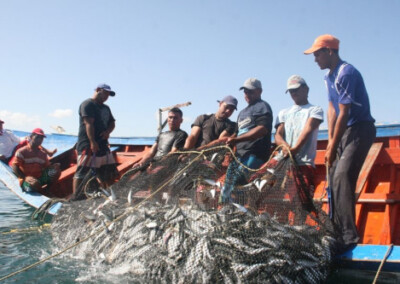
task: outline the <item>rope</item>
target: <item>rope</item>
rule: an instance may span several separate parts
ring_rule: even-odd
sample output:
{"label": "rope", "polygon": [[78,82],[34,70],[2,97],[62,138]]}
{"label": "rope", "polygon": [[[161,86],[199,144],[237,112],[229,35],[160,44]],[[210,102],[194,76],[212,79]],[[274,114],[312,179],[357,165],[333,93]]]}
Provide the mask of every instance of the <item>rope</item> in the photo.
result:
{"label": "rope", "polygon": [[272,152],[268,160],[264,165],[257,169],[250,168],[245,165],[239,161],[239,160],[232,149],[228,146],[226,145],[222,145],[220,146],[216,146],[200,151],[177,151],[169,154],[193,154],[204,155],[205,152],[214,151],[220,149],[226,149],[230,152],[232,156],[240,166],[251,172],[257,172],[267,167],[268,166],[268,162],[273,158],[275,154],[274,153],[282,148],[286,149],[291,160],[293,162],[295,161],[291,153],[289,148],[285,145],[280,145],[275,148]]}
{"label": "rope", "polygon": [[374,279],[373,284],[375,284],[378,278],[384,263],[385,263],[393,248],[393,244],[390,244],[388,249],[387,250],[385,255],[381,262],[376,274],[375,278]]}
{"label": "rope", "polygon": [[35,231],[39,231],[39,232],[43,229],[50,227],[50,223],[46,223],[42,225],[37,227],[33,227],[17,229],[11,229],[11,230],[7,232],[3,232],[0,234],[5,235],[10,234],[23,233],[27,233]]}

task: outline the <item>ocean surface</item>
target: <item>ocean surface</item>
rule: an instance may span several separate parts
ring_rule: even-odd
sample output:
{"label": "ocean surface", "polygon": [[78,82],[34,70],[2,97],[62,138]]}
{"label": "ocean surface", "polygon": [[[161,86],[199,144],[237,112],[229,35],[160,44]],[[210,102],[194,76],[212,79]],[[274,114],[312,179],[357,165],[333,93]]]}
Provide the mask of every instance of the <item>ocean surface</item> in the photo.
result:
{"label": "ocean surface", "polygon": [[[51,218],[41,221],[31,219],[34,210],[22,201],[0,182],[0,283],[136,283],[133,279],[123,273],[123,268],[113,267],[98,263],[86,263],[83,259],[78,259],[62,254],[36,265],[40,261],[49,257],[61,250],[53,245],[50,227],[45,225],[51,222]],[[375,276],[375,271],[365,272],[353,270],[344,270],[334,269],[327,283],[372,283]],[[61,152],[72,147],[76,141],[76,137],[70,136],[59,137],[49,135],[45,147],[52,149],[56,147]],[[391,275],[382,274],[378,283],[398,283],[398,278]],[[144,143],[151,144],[154,138],[137,138]]]}

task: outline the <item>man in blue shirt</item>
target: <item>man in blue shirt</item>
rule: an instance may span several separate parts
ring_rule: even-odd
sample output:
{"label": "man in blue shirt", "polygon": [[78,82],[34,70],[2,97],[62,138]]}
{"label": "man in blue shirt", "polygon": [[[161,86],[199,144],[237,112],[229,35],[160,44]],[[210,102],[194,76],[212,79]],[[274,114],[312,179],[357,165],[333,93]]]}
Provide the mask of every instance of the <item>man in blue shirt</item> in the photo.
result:
{"label": "man in blue shirt", "polygon": [[303,53],[308,54],[314,53],[315,60],[321,69],[330,69],[325,76],[325,80],[328,91],[329,104],[328,111],[328,144],[325,156],[325,162],[331,167],[330,171],[333,203],[333,221],[341,235],[339,253],[355,246],[359,239],[355,222],[355,189],[358,176],[365,159],[376,135],[375,121],[371,115],[368,95],[360,72],[351,65],[341,60],[339,56],[339,40],[333,36],[328,34],[317,37],[312,46]]}
{"label": "man in blue shirt", "polygon": [[[271,142],[272,119],[273,117],[271,108],[269,104],[261,99],[262,87],[261,82],[255,78],[248,78],[240,89],[243,90],[246,101],[249,105],[239,113],[237,121],[237,128],[238,126],[237,136],[228,138],[227,144],[232,146],[236,144],[237,154],[238,158],[241,164],[253,169],[257,169],[268,160],[270,154]],[[224,203],[231,201],[231,193],[235,184],[242,179],[244,179],[247,171],[234,160],[229,166],[227,172],[224,186],[221,193],[220,201]]]}

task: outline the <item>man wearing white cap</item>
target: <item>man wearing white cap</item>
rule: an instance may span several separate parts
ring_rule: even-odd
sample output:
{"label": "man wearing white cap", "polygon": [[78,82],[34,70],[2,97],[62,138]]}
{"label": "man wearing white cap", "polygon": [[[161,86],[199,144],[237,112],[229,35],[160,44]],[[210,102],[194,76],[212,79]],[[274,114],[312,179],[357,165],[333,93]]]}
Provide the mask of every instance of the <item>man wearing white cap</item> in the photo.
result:
{"label": "man wearing white cap", "polygon": [[294,103],[292,107],[281,110],[278,115],[275,126],[276,130],[275,137],[275,142],[278,146],[283,145],[285,146],[275,159],[279,159],[286,155],[289,149],[298,165],[302,174],[304,182],[309,189],[310,197],[313,197],[314,185],[314,176],[315,166],[314,162],[316,154],[318,134],[319,126],[323,120],[323,110],[320,106],[315,106],[309,103],[308,98],[309,88],[305,80],[300,75],[293,75],[288,80],[286,93],[289,92]]}
{"label": "man wearing white cap", "polygon": [[[262,87],[260,80],[253,78],[248,78],[239,90],[244,90],[245,100],[249,105],[241,111],[238,116],[237,125],[238,129],[237,136],[228,138],[227,144],[231,146],[236,145],[238,159],[240,163],[250,168],[257,169],[268,160],[271,149],[271,135],[273,115],[272,110],[269,104],[261,99]],[[224,186],[221,192],[220,201],[224,203],[231,201],[231,193],[236,183],[241,182],[246,182],[247,170],[241,166],[234,160],[229,166],[227,172]]]}
{"label": "man wearing white cap", "polygon": [[235,131],[236,124],[229,119],[229,118],[237,108],[238,101],[235,97],[231,96],[226,96],[220,101],[218,101],[219,107],[216,113],[211,115],[206,114],[198,116],[192,125],[191,133],[186,140],[184,147],[184,149],[198,148],[198,147],[206,145],[216,140],[233,135]]}
{"label": "man wearing white cap", "polygon": [[76,147],[78,153],[77,170],[74,177],[73,186],[73,194],[70,199],[76,199],[80,193],[79,187],[85,177],[89,174],[91,169],[95,169],[97,177],[102,187],[108,187],[117,178],[118,174],[114,158],[109,148],[108,138],[115,127],[115,120],[109,107],[103,103],[111,96],[115,96],[115,93],[108,84],[101,84],[96,87],[93,97],[83,101],[79,108],[79,124],[78,141]]}

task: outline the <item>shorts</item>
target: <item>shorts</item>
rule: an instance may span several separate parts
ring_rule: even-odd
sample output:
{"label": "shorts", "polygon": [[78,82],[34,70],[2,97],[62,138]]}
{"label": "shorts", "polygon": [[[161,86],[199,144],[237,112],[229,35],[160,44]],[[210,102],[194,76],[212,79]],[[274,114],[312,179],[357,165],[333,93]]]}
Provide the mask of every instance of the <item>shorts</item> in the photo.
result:
{"label": "shorts", "polygon": [[[50,184],[53,180],[54,177],[57,172],[58,171],[51,167],[48,167],[42,171],[42,175],[38,178],[37,179],[39,182],[41,186]],[[23,181],[21,186],[23,190],[23,191],[28,192],[36,191],[37,190],[33,189],[29,183],[25,181]]]}
{"label": "shorts", "polygon": [[77,164],[77,170],[74,176],[75,179],[83,179],[90,171],[99,178],[103,181],[107,181],[116,179],[119,175],[116,165],[116,163],[112,153],[108,151],[108,152],[101,156],[92,155],[91,151],[84,150],[78,157]]}

